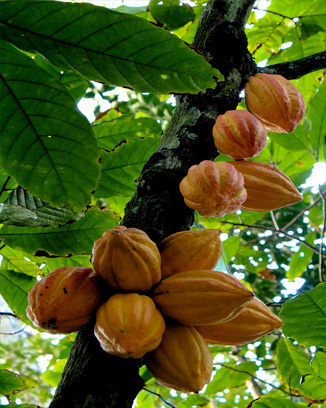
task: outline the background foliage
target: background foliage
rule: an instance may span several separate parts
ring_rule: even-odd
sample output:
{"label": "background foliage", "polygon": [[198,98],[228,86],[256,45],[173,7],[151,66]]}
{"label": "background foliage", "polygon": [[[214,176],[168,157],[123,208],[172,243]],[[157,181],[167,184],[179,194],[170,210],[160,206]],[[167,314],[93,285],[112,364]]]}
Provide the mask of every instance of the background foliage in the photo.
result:
{"label": "background foliage", "polygon": [[[27,293],[38,278],[61,266],[89,266],[93,241],[102,235],[103,231],[119,224],[126,203],[131,199],[143,166],[158,147],[162,133],[171,117],[175,104],[169,93],[196,93],[211,87],[223,76],[182,41],[191,42],[204,6],[204,0],[180,5],[178,0],[149,1],[148,7],[130,7],[123,5],[114,11],[89,4],[65,3],[55,1],[1,2],[1,84],[0,237],[1,241],[0,288],[1,295],[0,392],[2,405],[31,404],[46,406],[50,401],[68,356],[74,336],[52,336],[35,330],[26,316]],[[324,273],[325,187],[313,188],[304,185],[314,165],[325,160],[326,113],[326,69],[303,76],[293,82],[304,96],[307,112],[301,123],[291,135],[269,133],[268,145],[255,160],[273,164],[292,178],[304,196],[301,203],[270,213],[241,212],[215,220],[196,217],[193,228],[219,228],[225,233],[223,262],[219,265],[241,279],[285,321],[283,331],[275,332],[254,343],[239,347],[211,346],[215,363],[212,381],[199,395],[176,393],[157,384],[145,367],[140,370],[146,385],[134,405],[144,408],[167,406],[247,407],[252,400],[262,397],[250,405],[255,408],[322,406],[326,399],[326,286]],[[259,1],[250,16],[246,28],[249,49],[259,66],[299,59],[324,50],[326,41],[326,4],[324,0],[273,0],[268,3]],[[103,112],[95,121],[86,119],[76,107],[85,105],[85,101],[94,108],[94,117]],[[222,155],[215,160],[230,160]]]}

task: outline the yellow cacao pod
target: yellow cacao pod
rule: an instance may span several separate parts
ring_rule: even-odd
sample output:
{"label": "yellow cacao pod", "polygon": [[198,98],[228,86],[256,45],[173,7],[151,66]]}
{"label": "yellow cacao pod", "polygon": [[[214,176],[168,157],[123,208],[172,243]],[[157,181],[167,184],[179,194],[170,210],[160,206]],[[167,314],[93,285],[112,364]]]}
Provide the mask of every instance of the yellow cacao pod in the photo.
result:
{"label": "yellow cacao pod", "polygon": [[248,161],[229,162],[243,175],[244,179],[245,187],[247,191],[247,200],[241,205],[241,209],[262,212],[275,210],[290,205],[294,204],[302,200],[302,196],[289,177],[281,171],[268,164]]}
{"label": "yellow cacao pod", "polygon": [[183,392],[193,392],[197,393],[210,381],[213,365],[212,356],[204,340],[201,336],[194,328],[177,324],[168,324],[161,343],[156,349],[145,356],[145,364],[156,380],[164,386],[170,388]]}
{"label": "yellow cacao pod", "polygon": [[103,289],[106,285],[104,281],[90,267],[63,267],[55,270],[35,284],[28,294],[28,305],[26,311],[27,315],[34,325],[51,333],[70,333],[76,331],[89,322],[96,311],[103,298]]}
{"label": "yellow cacao pod", "polygon": [[217,117],[213,130],[213,136],[216,147],[218,151],[235,159],[243,159],[258,156],[263,148],[265,147],[267,142],[266,129],[262,122],[249,112],[244,110],[231,110]]}
{"label": "yellow cacao pod", "polygon": [[221,230],[213,229],[206,229],[208,230],[185,231],[174,233],[162,241],[161,250],[161,265],[162,279],[166,278],[176,273],[194,270],[213,270],[217,264],[222,254],[222,243],[220,238]]}
{"label": "yellow cacao pod", "polygon": [[246,306],[237,317],[225,323],[207,326],[200,326],[196,327],[199,332],[207,342],[211,344],[231,345],[239,345],[253,342],[265,335],[283,326],[282,320],[268,309],[263,302],[256,298],[253,298]]}
{"label": "yellow cacao pod", "polygon": [[274,132],[283,133],[288,133],[293,131],[302,119],[305,113],[305,103],[303,97],[294,85],[281,75],[272,75],[259,73],[254,76],[250,77],[245,87],[245,102],[248,110],[255,115],[258,119],[262,121],[267,129]]}
{"label": "yellow cacao pod", "polygon": [[163,280],[154,290],[153,300],[158,306],[163,314],[185,325],[194,326],[216,324],[231,319],[237,315],[253,297],[253,293],[246,288],[241,282],[231,276],[219,271],[190,271],[178,273]]}
{"label": "yellow cacao pod", "polygon": [[241,173],[237,172],[234,167],[227,162],[214,162],[206,160],[197,165],[194,165],[189,168],[187,176],[180,182],[180,191],[184,198],[185,204],[192,209],[198,211],[203,217],[222,217],[226,214],[235,212],[240,209],[241,204],[246,200],[247,193],[244,187],[244,182]]}
{"label": "yellow cacao pod", "polygon": [[96,272],[103,277],[110,287],[130,292],[148,291],[161,280],[161,273],[160,268],[161,262],[160,253],[156,245],[148,236],[145,232],[139,229],[120,226],[108,231],[104,232],[103,236],[94,242],[93,251],[93,266]]}
{"label": "yellow cacao pod", "polygon": [[160,344],[165,328],[165,323],[162,315],[156,307],[152,299],[147,296],[134,293],[116,294],[110,297],[108,301],[101,305],[96,314],[96,324],[94,330],[95,335],[99,341],[102,349],[108,353],[124,358],[140,358],[146,353],[153,350]]}

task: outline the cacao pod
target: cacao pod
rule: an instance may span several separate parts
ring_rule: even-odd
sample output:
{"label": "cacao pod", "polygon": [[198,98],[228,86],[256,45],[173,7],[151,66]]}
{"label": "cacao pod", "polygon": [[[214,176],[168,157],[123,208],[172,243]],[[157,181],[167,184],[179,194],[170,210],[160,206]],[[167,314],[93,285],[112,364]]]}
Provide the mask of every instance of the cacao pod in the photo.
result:
{"label": "cacao pod", "polygon": [[194,328],[173,323],[167,325],[161,344],[156,349],[145,356],[145,364],[156,380],[164,386],[170,388],[183,392],[199,392],[210,380],[213,366],[212,355],[204,340]]}
{"label": "cacao pod", "polygon": [[238,315],[245,306],[253,297],[253,293],[246,288],[241,282],[229,275],[222,272],[214,271],[190,271],[178,273],[163,280],[154,290],[153,300],[165,315],[176,320],[184,325],[194,326],[215,324],[232,319]]}
{"label": "cacao pod", "polygon": [[263,302],[256,298],[253,298],[246,306],[237,317],[225,323],[207,326],[200,326],[196,327],[199,332],[208,343],[215,344],[228,345],[232,346],[245,344],[253,342],[265,335],[283,326],[282,320],[268,309]]}
{"label": "cacao pod", "polygon": [[76,331],[89,322],[99,305],[103,299],[103,286],[106,286],[105,282],[90,267],[63,267],[55,270],[35,284],[28,294],[28,305],[26,311],[27,315],[34,325],[51,333],[70,333]]}
{"label": "cacao pod", "polygon": [[289,177],[281,171],[268,164],[248,161],[237,161],[233,162],[229,162],[244,176],[245,187],[247,191],[247,200],[241,205],[241,209],[262,212],[275,210],[290,205],[294,204],[302,200],[302,196]]}
{"label": "cacao pod", "polygon": [[171,275],[181,272],[195,270],[213,270],[217,264],[222,254],[222,243],[220,238],[221,230],[213,229],[206,229],[208,230],[184,231],[175,233],[166,238],[162,241],[161,252],[161,265],[162,279],[166,278]]}
{"label": "cacao pod", "polygon": [[102,349],[108,353],[124,358],[140,358],[146,353],[153,350],[160,344],[165,328],[165,323],[162,315],[150,297],[133,293],[127,294],[116,294],[110,297],[108,301],[101,305],[96,314],[96,324],[94,330],[95,335],[99,341]]}
{"label": "cacao pod", "polygon": [[120,226],[104,232],[103,236],[94,242],[93,251],[93,266],[96,272],[103,277],[109,286],[113,288],[131,292],[148,291],[161,280],[161,260],[160,253],[156,245],[148,236],[145,232],[139,229]]}
{"label": "cacao pod", "polygon": [[244,110],[230,110],[223,115],[219,115],[216,120],[213,130],[213,136],[216,147],[218,151],[235,159],[241,159],[253,157],[259,155],[261,151],[266,145],[267,141],[266,130],[262,122],[249,112]]}
{"label": "cacao pod", "polygon": [[214,162],[206,160],[197,165],[194,165],[189,168],[187,176],[180,182],[180,191],[184,198],[185,204],[192,209],[198,211],[198,213],[205,217],[223,217],[225,214],[234,212],[240,209],[241,204],[245,201],[247,196],[242,175],[238,172],[227,162]]}
{"label": "cacao pod", "polygon": [[272,75],[259,73],[254,76],[250,77],[245,86],[245,102],[248,110],[255,115],[258,119],[262,121],[266,128],[271,131],[281,133],[288,133],[293,131],[302,119],[305,113],[305,103],[303,97],[294,85],[281,75]]}

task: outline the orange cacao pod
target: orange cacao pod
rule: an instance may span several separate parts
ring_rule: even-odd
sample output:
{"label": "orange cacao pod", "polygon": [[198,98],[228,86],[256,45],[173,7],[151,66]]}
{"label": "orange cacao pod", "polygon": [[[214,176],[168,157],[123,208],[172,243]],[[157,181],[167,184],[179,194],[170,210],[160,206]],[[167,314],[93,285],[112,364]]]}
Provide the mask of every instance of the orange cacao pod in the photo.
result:
{"label": "orange cacao pod", "polygon": [[109,286],[113,288],[131,292],[148,291],[157,283],[161,280],[161,275],[160,266],[161,262],[160,253],[156,245],[148,236],[145,232],[139,229],[120,226],[108,231],[104,232],[103,236],[94,242],[93,251],[93,266],[96,272],[104,278]]}
{"label": "orange cacao pod", "polygon": [[26,311],[27,315],[34,325],[51,333],[70,333],[80,329],[84,325],[89,322],[103,298],[103,286],[106,286],[104,281],[90,267],[63,267],[55,270],[35,284],[28,294],[28,305]]}
{"label": "orange cacao pod", "polygon": [[184,392],[199,392],[209,381],[211,376],[213,365],[212,356],[204,340],[194,328],[177,324],[168,324],[161,343],[155,350],[145,356],[145,364],[156,380],[164,386],[173,389]]}
{"label": "orange cacao pod", "polygon": [[263,122],[266,128],[271,131],[281,133],[288,133],[293,131],[302,119],[305,113],[305,103],[303,97],[294,85],[285,78],[280,75],[259,74],[250,77],[245,87],[245,100],[247,109]]}
{"label": "orange cacao pod", "polygon": [[174,319],[183,324],[191,326],[216,324],[231,319],[237,315],[253,297],[253,293],[246,288],[241,282],[229,275],[222,272],[214,271],[189,271],[179,273],[171,276],[165,279],[155,288],[153,298],[163,314]]}
{"label": "orange cacao pod", "polygon": [[124,358],[140,358],[146,353],[153,350],[160,344],[165,328],[165,323],[162,315],[156,307],[152,299],[147,296],[134,293],[116,294],[110,297],[108,301],[101,305],[97,312],[96,319],[96,324],[94,330],[95,335],[99,341],[102,349],[108,353]]}
{"label": "orange cacao pod", "polygon": [[250,343],[255,341],[261,337],[283,326],[282,320],[268,309],[263,302],[256,298],[255,298],[250,302],[249,302],[239,315],[230,321],[216,325],[204,326],[200,326],[196,327],[199,332],[207,342],[212,344],[233,345],[238,345]]}
{"label": "orange cacao pod", "polygon": [[268,164],[248,161],[237,161],[233,162],[229,162],[244,176],[245,187],[247,191],[247,200],[241,205],[241,209],[262,212],[275,210],[290,205],[294,204],[302,200],[302,196],[289,177],[281,171]]}
{"label": "orange cacao pod", "polygon": [[266,130],[262,122],[249,112],[244,110],[230,110],[223,115],[219,115],[216,120],[213,130],[213,136],[216,147],[218,151],[235,159],[242,159],[257,156],[266,145],[267,141]]}
{"label": "orange cacao pod", "polygon": [[203,217],[223,217],[225,214],[234,212],[240,209],[241,204],[245,201],[247,196],[242,175],[238,172],[227,162],[214,162],[206,160],[197,165],[194,165],[189,168],[187,176],[180,182],[180,191],[184,198],[185,204],[192,209],[197,210]]}
{"label": "orange cacao pod", "polygon": [[195,270],[213,270],[217,264],[222,254],[222,243],[220,238],[221,230],[213,229],[206,229],[208,230],[185,231],[174,233],[162,241],[161,252],[161,265],[162,279],[166,278],[171,275],[181,272]]}

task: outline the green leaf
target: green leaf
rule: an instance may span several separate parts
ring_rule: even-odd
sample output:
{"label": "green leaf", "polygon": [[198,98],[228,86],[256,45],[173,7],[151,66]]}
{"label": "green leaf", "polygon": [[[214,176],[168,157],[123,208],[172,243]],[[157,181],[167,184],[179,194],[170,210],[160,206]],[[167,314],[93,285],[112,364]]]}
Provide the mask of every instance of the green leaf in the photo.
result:
{"label": "green leaf", "polygon": [[26,308],[28,304],[27,297],[28,291],[32,288],[36,281],[34,278],[25,274],[16,272],[9,270],[0,270],[0,292],[3,297],[8,304],[11,310],[21,319],[26,323],[31,324],[26,315]]}
{"label": "green leaf", "polygon": [[131,140],[135,138],[153,137],[159,137],[161,132],[161,128],[157,121],[151,118],[142,117],[137,119],[132,116],[125,115],[93,125],[93,129],[99,146],[107,150],[111,150],[125,140]]}
{"label": "green leaf", "polygon": [[24,250],[32,254],[37,252],[41,255],[38,251],[45,251],[51,255],[68,256],[72,254],[91,254],[94,241],[102,236],[104,231],[117,225],[118,219],[114,217],[111,211],[100,211],[97,209],[91,209],[86,213],[84,218],[72,224],[62,227],[24,227],[4,226],[0,231],[0,236],[6,244],[13,248]]}
{"label": "green leaf", "polygon": [[5,203],[0,205],[0,222],[5,224],[31,226],[48,226],[46,225],[56,226],[63,225],[70,221],[74,221],[79,220],[82,216],[82,214],[77,214],[68,208],[60,208],[54,207],[38,198],[33,196],[21,187],[17,187],[9,196]]}
{"label": "green leaf", "polygon": [[74,69],[91,80],[132,88],[139,91],[167,94],[171,92],[186,93],[195,93],[216,86],[212,76],[220,76],[219,72],[211,67],[204,58],[189,48],[179,39],[165,30],[155,26],[144,19],[131,15],[88,4],[76,3],[65,3],[54,1],[33,1],[25,2],[7,1],[2,4],[2,38],[25,50],[41,54],[54,64],[65,70]]}
{"label": "green leaf", "polygon": [[42,379],[52,387],[56,387],[58,384],[65,366],[67,361],[67,359],[59,359],[54,365],[49,367],[46,372],[42,374]]}
{"label": "green leaf", "polygon": [[303,375],[312,373],[312,370],[310,366],[310,359],[308,355],[298,347],[293,344],[293,342],[288,339],[280,339],[277,344],[277,368],[280,375],[290,390],[297,390],[300,394],[301,386],[301,379]]}
{"label": "green leaf", "polygon": [[317,352],[314,358],[312,363],[312,367],[313,373],[305,375],[303,381],[302,386],[304,391],[304,395],[314,400],[322,400],[326,399],[326,353],[321,352]]}
{"label": "green leaf", "polygon": [[17,250],[12,249],[8,246],[1,249],[1,256],[3,257],[0,264],[0,270],[11,270],[15,272],[18,272],[35,277],[40,273],[37,264],[32,260],[27,260],[30,255]]}
{"label": "green leaf", "polygon": [[230,263],[232,258],[236,253],[239,248],[240,244],[240,238],[236,236],[230,236],[226,239],[228,240],[223,241],[223,259],[226,264]]}
{"label": "green leaf", "polygon": [[191,6],[187,4],[180,5],[180,0],[151,0],[148,7],[153,17],[161,24],[165,24],[168,30],[173,30],[178,28],[195,19],[196,16]]}
{"label": "green leaf", "polygon": [[262,398],[258,400],[253,402],[252,407],[253,408],[302,408],[307,406],[308,405],[299,404],[291,400],[279,397],[278,398],[262,397]]}
{"label": "green leaf", "polygon": [[5,396],[15,394],[22,391],[22,390],[26,389],[26,384],[23,378],[17,374],[8,370],[2,370],[1,368],[0,373],[0,395]]}
{"label": "green leaf", "polygon": [[[287,278],[292,281],[297,277],[301,277],[306,270],[311,261],[314,251],[311,249],[301,244],[298,251],[293,255],[289,264],[290,269],[286,273]],[[310,233],[305,236],[305,242],[312,244],[316,238],[316,233]]]}
{"label": "green leaf", "polygon": [[279,316],[283,321],[284,325],[282,329],[285,335],[292,338],[305,347],[318,346],[326,348],[326,338],[325,334],[326,328],[326,283],[320,283],[312,290],[304,292],[297,297],[287,301],[282,306],[282,310]]}
{"label": "green leaf", "polygon": [[0,146],[1,154],[0,161],[5,171],[32,194],[55,205],[60,206],[70,204],[77,209],[82,209],[89,200],[91,192],[96,186],[99,175],[98,152],[96,141],[89,123],[76,109],[74,100],[66,89],[45,71],[36,65],[33,60],[8,43],[1,41],[1,73],[2,77],[1,86],[1,132]]}
{"label": "green leaf", "polygon": [[185,408],[200,407],[204,407],[209,406],[210,401],[206,398],[200,395],[196,394],[189,394],[189,395],[185,400],[178,404],[177,403],[177,408]]}
{"label": "green leaf", "polygon": [[101,157],[102,159],[102,174],[100,183],[94,195],[96,197],[105,197],[105,198],[117,195],[127,197],[132,196],[136,188],[138,178],[141,174],[141,170],[151,156],[156,150],[159,144],[160,140],[156,138],[151,138],[141,139],[137,138],[137,139],[126,141],[110,153],[103,153]]}

